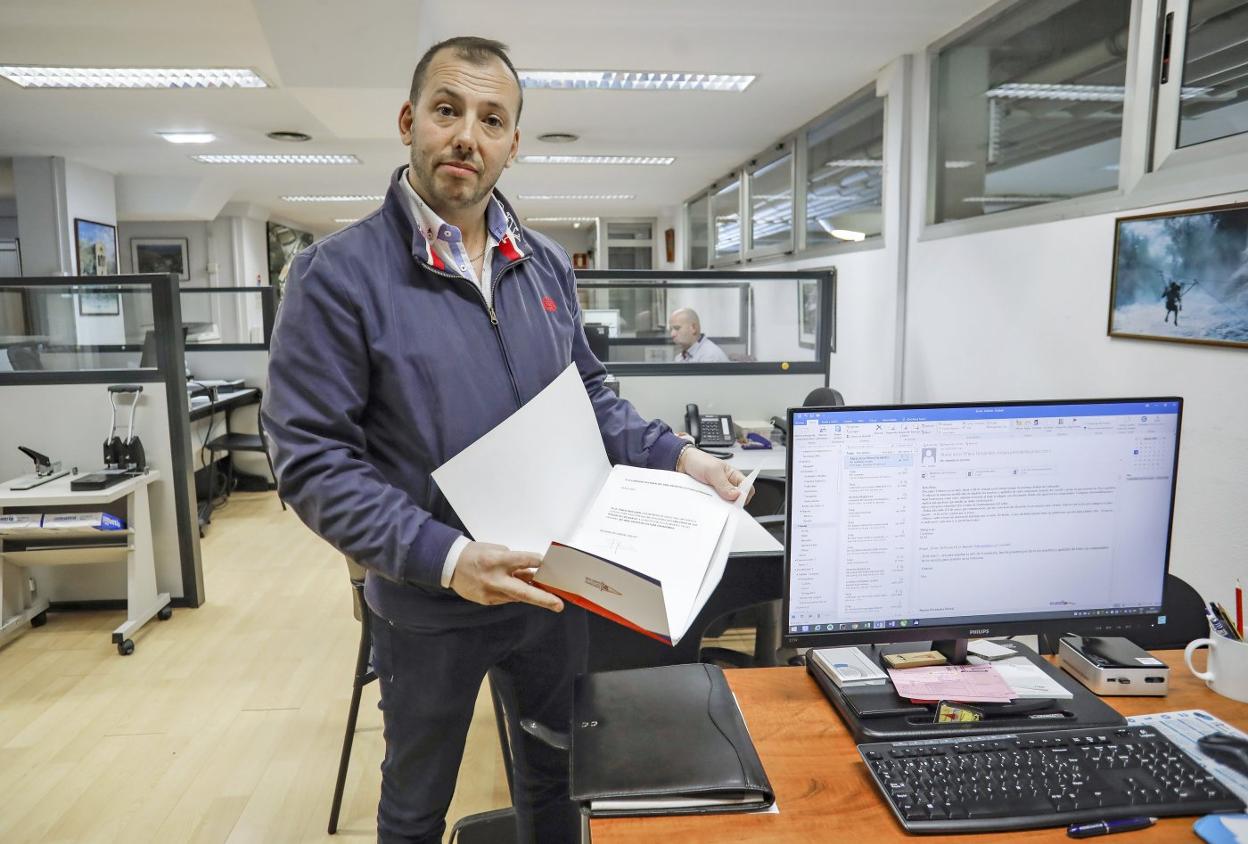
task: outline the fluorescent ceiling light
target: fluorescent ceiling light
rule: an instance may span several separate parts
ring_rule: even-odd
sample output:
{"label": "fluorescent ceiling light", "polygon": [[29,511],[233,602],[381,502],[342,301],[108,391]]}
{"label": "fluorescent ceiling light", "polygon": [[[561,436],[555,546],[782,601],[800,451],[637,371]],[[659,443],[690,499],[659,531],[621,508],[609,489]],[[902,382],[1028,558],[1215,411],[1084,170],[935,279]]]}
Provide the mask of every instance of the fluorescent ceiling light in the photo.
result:
{"label": "fluorescent ceiling light", "polygon": [[568,222],[572,223],[593,222],[598,218],[593,217],[577,216],[538,216],[536,217],[525,217],[526,222]]}
{"label": "fluorescent ceiling light", "polygon": [[332,194],[330,195],[286,195],[281,197],[283,201],[292,202],[379,202],[385,199],[384,195]]}
{"label": "fluorescent ceiling light", "polygon": [[847,241],[858,242],[865,240],[866,233],[858,231],[833,228],[828,233],[834,238]]}
{"label": "fluorescent ceiling light", "polygon": [[171,143],[178,144],[201,144],[210,143],[216,140],[215,134],[204,132],[158,132],[157,134],[165,140]]}
{"label": "fluorescent ceiling light", "polygon": [[519,194],[518,198],[522,200],[633,200],[636,196],[627,194],[567,194],[563,195],[547,194]]}
{"label": "fluorescent ceiling light", "polygon": [[523,88],[574,90],[673,90],[742,92],[756,79],[756,75],[669,72],[595,71],[520,70],[518,74]]}
{"label": "fluorescent ceiling light", "polygon": [[341,224],[347,224],[352,223],[358,221],[359,218],[334,218],[333,222]]}
{"label": "fluorescent ceiling light", "polygon": [[881,168],[885,165],[882,160],[861,158],[857,159],[837,159],[826,162],[826,166],[831,167],[852,167],[875,168]]}
{"label": "fluorescent ceiling light", "polygon": [[1042,203],[1067,199],[1068,195],[1000,195],[998,196],[979,196],[963,198],[962,202],[981,204],[1004,203]]}
{"label": "fluorescent ceiling light", "polygon": [[522,155],[517,158],[521,163],[544,164],[609,164],[632,165],[670,165],[675,161],[675,157],[653,156],[595,155]]}
{"label": "fluorescent ceiling light", "polygon": [[265,164],[298,165],[310,164],[317,165],[340,165],[361,164],[360,160],[353,155],[345,154],[204,154],[189,156],[195,161],[208,164]]}
{"label": "fluorescent ceiling light", "polygon": [[267,83],[252,70],[245,68],[103,68],[0,65],[0,75],[25,88],[100,88],[145,89],[267,88]]}
{"label": "fluorescent ceiling light", "polygon": [[961,160],[951,160],[944,163],[945,168],[950,169],[965,169],[974,166],[976,162]]}

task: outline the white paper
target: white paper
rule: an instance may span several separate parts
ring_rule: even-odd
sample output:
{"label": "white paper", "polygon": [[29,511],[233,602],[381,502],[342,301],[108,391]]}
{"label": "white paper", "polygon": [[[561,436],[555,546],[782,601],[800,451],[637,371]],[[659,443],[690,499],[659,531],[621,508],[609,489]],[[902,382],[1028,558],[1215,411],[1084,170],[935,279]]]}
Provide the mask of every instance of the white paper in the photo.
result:
{"label": "white paper", "polygon": [[611,470],[593,409],[577,368],[572,364],[530,402],[432,473],[434,479],[474,539],[501,544],[515,550],[544,554],[551,540],[571,534],[588,502],[593,500]]}
{"label": "white paper", "polygon": [[984,639],[977,639],[968,642],[968,651],[989,660],[997,659],[1003,657],[1015,655],[1017,653],[1011,649]]}
{"label": "white paper", "polygon": [[[1072,693],[1024,656],[1017,656],[1010,659],[994,661],[990,663],[1004,679],[1019,699],[1069,699],[1073,697]],[[980,659],[976,658],[973,662],[982,664]]]}

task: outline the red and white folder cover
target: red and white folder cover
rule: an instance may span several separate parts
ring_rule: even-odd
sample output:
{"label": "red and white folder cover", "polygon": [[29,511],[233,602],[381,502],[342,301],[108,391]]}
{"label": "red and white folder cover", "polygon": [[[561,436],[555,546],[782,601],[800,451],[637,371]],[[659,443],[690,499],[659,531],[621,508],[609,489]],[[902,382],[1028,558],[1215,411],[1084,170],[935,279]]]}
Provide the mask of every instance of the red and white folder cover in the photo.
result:
{"label": "red and white folder cover", "polygon": [[712,488],[680,473],[609,464],[587,392],[575,367],[570,365],[554,382],[511,417],[434,472],[434,478],[474,538],[544,555],[532,583],[568,600],[661,641],[676,645],[719,583],[740,522],[747,526],[736,548],[779,549],[741,509],[755,474],[749,476],[736,503],[725,502]]}

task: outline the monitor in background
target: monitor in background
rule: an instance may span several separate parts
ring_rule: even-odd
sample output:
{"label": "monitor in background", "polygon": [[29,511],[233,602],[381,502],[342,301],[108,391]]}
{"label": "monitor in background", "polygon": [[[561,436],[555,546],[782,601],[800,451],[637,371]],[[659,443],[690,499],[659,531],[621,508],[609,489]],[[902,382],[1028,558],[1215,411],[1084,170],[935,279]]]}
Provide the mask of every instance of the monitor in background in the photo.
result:
{"label": "monitor in background", "polygon": [[610,350],[609,327],[604,324],[591,322],[584,325],[586,335],[590,349],[598,360],[604,363],[608,362]]}
{"label": "monitor in background", "polygon": [[802,647],[930,640],[956,662],[964,662],[967,638],[1046,632],[1127,635],[1131,629],[1159,623],[1171,535],[1182,405],[1179,398],[985,404],[790,408],[784,606],[785,644]]}
{"label": "monitor in background", "polygon": [[[158,360],[156,342],[156,334],[155,330],[147,330],[145,333],[139,365],[140,368],[158,368]],[[182,327],[182,335],[183,347],[185,348],[186,339],[188,334],[188,325],[184,324]]]}

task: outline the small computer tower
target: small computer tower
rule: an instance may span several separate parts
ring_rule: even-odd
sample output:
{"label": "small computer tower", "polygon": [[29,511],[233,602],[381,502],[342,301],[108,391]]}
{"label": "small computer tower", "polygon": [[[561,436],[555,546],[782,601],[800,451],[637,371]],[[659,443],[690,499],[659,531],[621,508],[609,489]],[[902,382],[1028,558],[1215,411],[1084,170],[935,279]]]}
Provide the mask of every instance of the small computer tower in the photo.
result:
{"label": "small computer tower", "polygon": [[1165,696],[1168,691],[1169,667],[1164,663],[1127,639],[1120,637],[1090,637],[1069,636],[1061,638],[1059,646],[1059,665],[1099,696]]}

